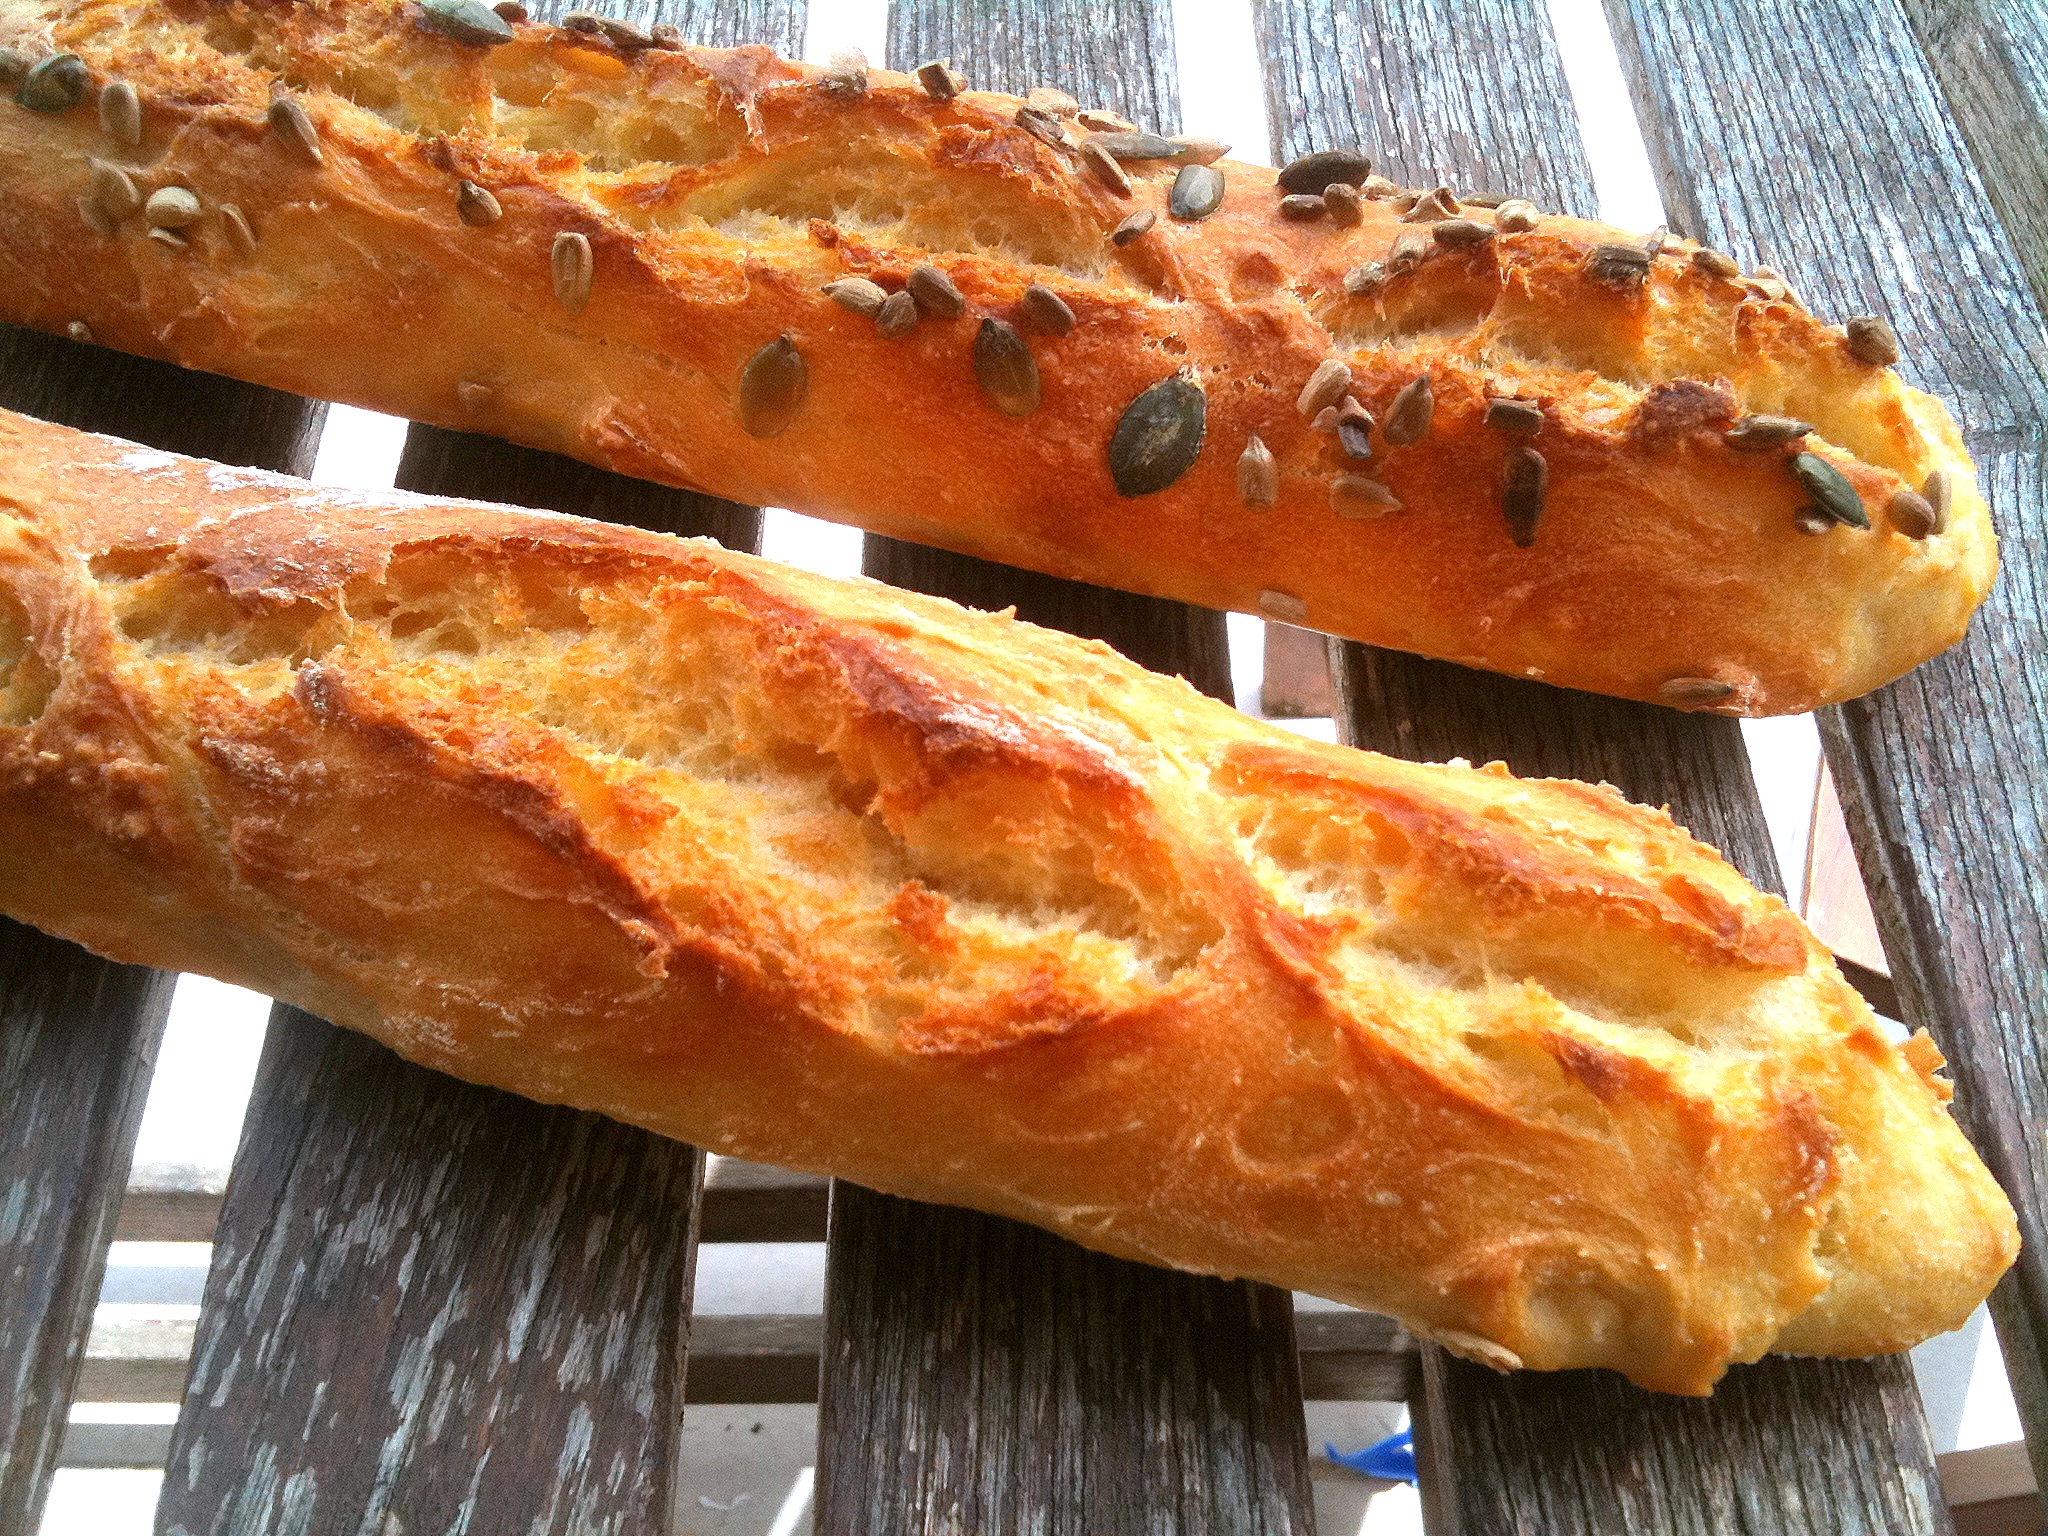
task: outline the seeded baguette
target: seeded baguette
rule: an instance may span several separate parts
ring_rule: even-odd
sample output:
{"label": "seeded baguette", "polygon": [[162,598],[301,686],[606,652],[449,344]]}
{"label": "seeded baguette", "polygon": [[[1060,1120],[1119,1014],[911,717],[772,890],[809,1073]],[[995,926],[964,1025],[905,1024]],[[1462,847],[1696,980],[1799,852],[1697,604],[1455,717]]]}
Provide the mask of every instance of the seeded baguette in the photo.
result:
{"label": "seeded baguette", "polygon": [[755,49],[709,52],[590,17],[564,28],[502,21],[474,0],[319,0],[309,4],[0,0],[0,42],[34,67],[0,111],[0,317],[207,369],[551,448],[639,476],[814,513],[1048,572],[1244,611],[1555,683],[1734,714],[1792,712],[1864,692],[1958,639],[1994,574],[1994,542],[1970,464],[1946,411],[1888,370],[1897,343],[1879,320],[1824,326],[1775,277],[1682,242],[1384,182],[1356,152],[1311,155],[1279,174],[1219,158],[1220,144],[1159,139],[1044,90],[1035,101],[960,88],[949,70],[810,69]]}
{"label": "seeded baguette", "polygon": [[593,1110],[713,1149],[1014,1216],[1123,1256],[1297,1287],[1398,1316],[1420,1333],[1497,1367],[1613,1366],[1648,1387],[1701,1394],[1734,1359],[1897,1350],[1962,1322],[2014,1256],[2012,1211],[1950,1119],[1927,1037],[1894,1046],[1803,924],[1676,826],[1602,788],[1387,759],[1290,735],[1130,665],[1105,647],[869,582],[833,582],[696,542],[506,508],[329,490],[0,416],[0,910],[119,959],[211,974],[290,1000],[457,1076]]}

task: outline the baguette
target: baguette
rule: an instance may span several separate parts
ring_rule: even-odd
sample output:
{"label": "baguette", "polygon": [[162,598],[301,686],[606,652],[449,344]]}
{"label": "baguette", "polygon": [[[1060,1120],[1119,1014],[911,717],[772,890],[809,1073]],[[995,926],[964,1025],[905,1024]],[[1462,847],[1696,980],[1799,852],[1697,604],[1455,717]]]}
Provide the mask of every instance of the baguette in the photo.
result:
{"label": "baguette", "polygon": [[0,416],[0,910],[121,960],[211,974],[286,999],[457,1076],[596,1111],[715,1150],[1025,1219],[1112,1254],[1307,1290],[1399,1317],[1416,1332],[1497,1367],[1611,1366],[1650,1388],[1704,1394],[1729,1363],[1778,1351],[1895,1351],[1962,1322],[2015,1254],[2012,1210],[1951,1120],[1927,1036],[1894,1046],[1803,924],[1668,819],[1598,787],[1402,761],[1300,739],[1131,665],[1104,646],[868,582],[836,582],[695,542],[568,518],[429,498],[339,492]]}
{"label": "baguette", "polygon": [[1794,712],[1870,690],[1958,639],[1993,577],[1996,546],[1968,458],[1945,410],[1883,366],[1896,349],[1881,323],[1824,326],[1775,278],[1659,234],[1653,244],[1595,223],[1363,182],[1359,198],[1283,192],[1365,172],[1357,160],[1272,172],[1156,140],[1109,140],[1121,152],[1173,155],[1119,163],[1056,95],[1040,105],[880,70],[824,72],[753,49],[708,52],[618,27],[502,24],[472,0],[0,0],[0,42],[39,70],[0,111],[0,317],[324,398],[514,439],[629,473],[1066,576],[1271,618],[1562,685],[1738,715]]}

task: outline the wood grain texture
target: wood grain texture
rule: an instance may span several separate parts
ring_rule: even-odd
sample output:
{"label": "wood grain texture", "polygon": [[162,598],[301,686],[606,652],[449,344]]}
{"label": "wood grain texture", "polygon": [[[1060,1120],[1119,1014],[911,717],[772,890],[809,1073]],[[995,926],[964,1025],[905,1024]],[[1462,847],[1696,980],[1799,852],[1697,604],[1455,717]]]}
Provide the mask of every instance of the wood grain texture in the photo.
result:
{"label": "wood grain texture", "polygon": [[210,1269],[187,1393],[157,1514],[161,1536],[477,1531],[547,1536],[638,1536],[667,1530],[693,1251],[689,1219],[702,1160],[694,1150],[593,1116],[547,1107],[409,1067],[371,1041],[281,1007],[274,1014]]}
{"label": "wood grain texture", "polygon": [[[171,978],[107,962],[9,923],[0,923],[0,1200],[0,1532],[35,1530],[74,1390],[168,1000]],[[308,467],[324,409],[286,395],[9,327],[0,327],[0,405],[166,449],[268,468],[301,471]]]}
{"label": "wood grain texture", "polygon": [[1103,1258],[1036,1229],[975,1213],[916,1204],[838,1183],[834,1187],[819,1435],[818,1529],[835,1535],[932,1532],[1147,1536],[1310,1530],[1290,1297],[1266,1287],[1209,1280]]}
{"label": "wood grain texture", "polygon": [[[1955,1067],[1958,1116],[2019,1209],[2023,1246],[2018,1266],[1992,1299],[2009,1372],[2040,1470],[2048,1470],[2048,1067],[2041,1026],[2048,1015],[2048,833],[2048,673],[2040,659],[2048,615],[2048,338],[2014,240],[2039,242],[2039,222],[2003,232],[1991,208],[2023,188],[1987,186],[2017,174],[2004,158],[1976,164],[1909,21],[1896,3],[1811,0],[1796,9],[1720,0],[1680,8],[1616,2],[1610,12],[1673,222],[1746,257],[1766,250],[1820,314],[1885,313],[1901,336],[1906,378],[1944,398],[1959,417],[2003,541],[2001,578],[1964,643],[1882,691],[1821,715],[1823,739],[1909,1023],[1928,1026]],[[1976,8],[1980,39],[2002,26],[2031,85],[1973,105],[1966,125],[1994,114],[2027,140],[2010,151],[2040,164],[2044,19],[2037,9],[1987,3]],[[1771,80],[1772,111],[1756,111],[1756,80]]]}
{"label": "wood grain texture", "polygon": [[[942,1533],[1305,1533],[1312,1519],[1291,1302],[1283,1291],[1176,1275],[1097,1256],[1035,1230],[965,1211],[915,1205],[841,1184],[834,1186],[820,1424],[818,1530],[884,1536]],[[892,6],[889,62],[899,68],[947,56],[977,85],[1014,91],[1045,83],[1165,132],[1177,124],[1169,7],[1163,2],[1115,5],[1058,0],[1038,8],[982,3]],[[1060,581],[946,553],[869,538],[864,559],[869,575],[991,609],[1014,604],[1024,618],[1102,639],[1142,663],[1229,698],[1228,654],[1221,614]]]}
{"label": "wood grain texture", "polygon": [[[1905,1362],[1774,1362],[1733,1372],[1708,1403],[1647,1395],[1608,1373],[1501,1376],[1427,1349],[1419,1441],[1431,1534],[1646,1532],[1945,1532],[1926,1428]],[[1260,0],[1257,9],[1279,155],[1356,142],[1376,149],[1394,179],[1525,193],[1550,208],[1592,212],[1592,185],[1545,12],[1510,0],[1422,0],[1374,5],[1358,0]],[[1408,758],[1503,759],[1519,773],[1607,780],[1633,799],[1663,805],[1767,889],[1780,881],[1736,721],[1676,713],[1465,670],[1448,664],[1347,644],[1338,670],[1345,728],[1357,744]]]}

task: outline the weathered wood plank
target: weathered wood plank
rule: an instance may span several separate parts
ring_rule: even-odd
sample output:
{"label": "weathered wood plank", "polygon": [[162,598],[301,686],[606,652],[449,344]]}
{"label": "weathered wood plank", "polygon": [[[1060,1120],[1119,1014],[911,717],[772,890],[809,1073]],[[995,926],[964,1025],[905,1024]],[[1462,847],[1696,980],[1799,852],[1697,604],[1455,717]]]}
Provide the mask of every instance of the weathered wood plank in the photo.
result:
{"label": "weathered wood plank", "polygon": [[[1957,130],[1914,32],[1896,3],[1814,0],[1795,8],[1706,0],[1684,8],[1614,3],[1613,24],[1674,224],[1736,252],[1776,263],[1821,314],[1884,313],[1904,342],[1903,374],[1956,410],[2004,542],[2002,577],[1965,643],[1890,687],[1821,716],[1823,737],[1909,1023],[1928,1026],[1955,1066],[1958,1116],[2019,1208],[2024,1244],[2018,1267],[1992,1299],[2009,1371],[2040,1469],[2048,1466],[2048,1063],[2041,1029],[2048,962],[2048,783],[2037,769],[2048,749],[2048,672],[2039,661],[2048,621],[2048,359],[2041,289],[2031,293],[2015,237],[2041,272],[2039,202],[2008,236],[1986,209],[2023,200],[2044,163],[2041,74],[2048,66],[2048,17],[2021,5],[1914,7],[1923,22],[1945,13],[1954,25],[1928,30],[1972,139]],[[1958,57],[2002,31],[2016,89],[1964,71]],[[1769,80],[1772,111],[1757,112],[1756,81]]]}
{"label": "weathered wood plank", "polygon": [[[1775,1362],[1732,1374],[1712,1401],[1697,1404],[1643,1393],[1606,1373],[1502,1376],[1426,1349],[1421,1444],[1431,1533],[1658,1531],[1662,1533],[1946,1530],[1923,1418],[1904,1362]],[[1592,187],[1545,13],[1509,0],[1340,0],[1332,12],[1309,0],[1261,0],[1258,13],[1281,155],[1346,142],[1376,148],[1396,179],[1523,193],[1547,207],[1592,211]],[[1737,724],[1576,694],[1402,655],[1346,645],[1339,670],[1346,728],[1358,744],[1410,758],[1502,758],[1519,772],[1608,780],[1636,799],[1664,805],[1766,887],[1778,883],[1770,842]]]}
{"label": "weathered wood plank", "polygon": [[[839,1184],[834,1187],[820,1427],[818,1528],[839,1533],[1307,1531],[1311,1518],[1290,1298],[1281,1292],[1169,1274],[1092,1255],[1040,1232],[977,1214],[917,1205]],[[1178,120],[1169,6],[1064,0],[1032,10],[991,0],[945,4],[892,6],[889,62],[898,68],[950,57],[977,86],[1017,90],[1048,83],[1167,132]],[[865,545],[868,574],[987,608],[1015,604],[1024,618],[1104,639],[1138,661],[1229,697],[1227,644],[1221,615],[1032,575],[945,553],[870,538]]]}
{"label": "weathered wood plank", "polygon": [[[104,961],[10,923],[0,922],[0,1196],[0,1531],[35,1530],[67,1416],[168,1000],[171,978]],[[265,468],[308,468],[323,409],[286,395],[8,327],[0,327],[0,405],[147,444]]]}

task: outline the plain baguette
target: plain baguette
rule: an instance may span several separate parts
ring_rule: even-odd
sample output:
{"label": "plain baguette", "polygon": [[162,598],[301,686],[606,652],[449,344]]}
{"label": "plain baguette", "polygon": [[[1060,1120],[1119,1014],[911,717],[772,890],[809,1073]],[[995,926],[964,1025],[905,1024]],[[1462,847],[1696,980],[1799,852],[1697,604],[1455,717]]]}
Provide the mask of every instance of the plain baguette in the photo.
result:
{"label": "plain baguette", "polygon": [[[1770,275],[1744,276],[1710,251],[1522,208],[1495,210],[1376,185],[1289,219],[1273,171],[1219,161],[1220,209],[1198,222],[1172,216],[1171,189],[1190,165],[1077,152],[1085,124],[992,92],[946,95],[884,70],[835,78],[756,49],[713,52],[601,29],[517,24],[500,47],[456,40],[413,1],[0,0],[0,43],[47,71],[30,97],[49,107],[69,99],[47,60],[70,50],[87,80],[68,112],[0,103],[0,317],[297,391],[532,443],[655,480],[838,518],[899,537],[1621,696],[1748,715],[1798,711],[1867,691],[1958,639],[1993,577],[1996,547],[1968,459],[1946,411],[1881,365],[1894,345],[1881,327],[1828,328]],[[1173,378],[1151,425],[1203,423],[1198,456],[1111,447],[1134,402]],[[1803,418],[1813,435],[1772,438],[1771,418]]]}
{"label": "plain baguette", "polygon": [[1765,1353],[1894,1351],[1961,1323],[2013,1258],[2010,1206],[1950,1120],[1931,1043],[1891,1044],[1802,923],[1669,821],[1602,788],[1400,761],[1303,740],[1130,665],[1103,646],[867,582],[834,582],[699,543],[510,508],[332,491],[0,415],[0,910],[117,958],[215,975],[299,1004],[452,1074],[591,1109],[714,1149],[1022,1218],[1120,1255],[1306,1289],[1379,1311],[1494,1366],[1610,1366],[1665,1391],[1706,1392],[1728,1363]]}

